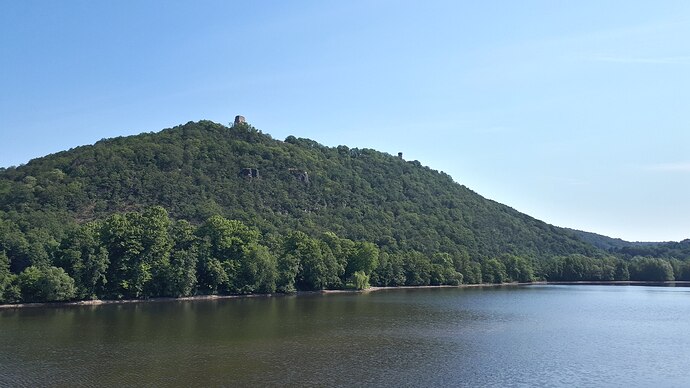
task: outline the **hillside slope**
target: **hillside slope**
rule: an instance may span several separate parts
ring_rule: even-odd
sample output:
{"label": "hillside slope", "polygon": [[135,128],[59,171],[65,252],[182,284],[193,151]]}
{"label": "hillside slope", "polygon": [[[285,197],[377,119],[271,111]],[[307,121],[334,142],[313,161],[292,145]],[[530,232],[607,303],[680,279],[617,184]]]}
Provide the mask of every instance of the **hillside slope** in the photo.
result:
{"label": "hillside slope", "polygon": [[665,243],[659,242],[637,242],[626,241],[619,238],[614,238],[590,232],[567,228],[564,228],[581,240],[593,245],[598,248],[609,251],[614,251],[628,247],[641,247],[659,245]]}
{"label": "hillside slope", "polygon": [[4,216],[24,228],[37,227],[58,239],[69,224],[101,218],[111,213],[141,209],[155,205],[163,206],[172,216],[198,223],[215,214],[256,226],[266,235],[296,229],[312,235],[327,231],[355,240],[373,241],[384,251],[416,250],[428,254],[439,252],[484,257],[510,253],[540,259],[571,253],[596,254],[596,248],[577,239],[568,231],[549,225],[496,202],[486,199],[452,180],[449,175],[422,166],[418,161],[408,161],[374,150],[323,146],[313,141],[290,136],[284,141],[275,140],[246,124],[230,127],[207,121],[189,123],[159,132],[111,139],[32,160],[25,165],[0,171],[0,208]]}

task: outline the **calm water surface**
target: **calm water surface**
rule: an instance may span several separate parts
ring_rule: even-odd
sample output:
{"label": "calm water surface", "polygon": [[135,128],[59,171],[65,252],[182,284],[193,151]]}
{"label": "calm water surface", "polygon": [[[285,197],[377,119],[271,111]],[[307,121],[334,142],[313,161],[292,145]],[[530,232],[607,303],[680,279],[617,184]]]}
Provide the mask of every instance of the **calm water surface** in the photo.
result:
{"label": "calm water surface", "polygon": [[428,289],[383,291],[364,294],[341,294],[80,307],[32,308],[0,311],[0,386],[397,386],[688,386],[690,379],[690,288],[619,286],[548,286],[471,289]]}

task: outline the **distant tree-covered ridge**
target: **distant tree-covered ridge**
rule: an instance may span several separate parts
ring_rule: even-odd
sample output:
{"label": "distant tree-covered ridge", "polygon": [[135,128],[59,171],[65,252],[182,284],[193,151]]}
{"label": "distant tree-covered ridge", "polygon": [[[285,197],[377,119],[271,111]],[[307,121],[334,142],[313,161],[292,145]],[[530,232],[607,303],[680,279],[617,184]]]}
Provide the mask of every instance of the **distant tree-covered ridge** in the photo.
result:
{"label": "distant tree-covered ridge", "polygon": [[327,147],[310,140],[291,136],[281,142],[244,123],[229,127],[204,120],[148,134],[110,139],[33,160],[23,166],[0,169],[0,302],[47,301],[99,298],[139,298],[209,294],[286,292],[350,287],[514,282],[537,279],[572,280],[683,279],[690,276],[681,248],[659,257],[647,251],[636,254],[603,251],[576,237],[573,232],[550,225],[485,198],[454,182],[448,175],[386,153],[343,146]]}
{"label": "distant tree-covered ridge", "polygon": [[632,247],[649,247],[665,243],[649,242],[632,242],[623,240],[619,238],[614,238],[589,232],[566,228],[564,228],[582,240],[593,245],[598,248],[609,251],[615,251],[623,248]]}

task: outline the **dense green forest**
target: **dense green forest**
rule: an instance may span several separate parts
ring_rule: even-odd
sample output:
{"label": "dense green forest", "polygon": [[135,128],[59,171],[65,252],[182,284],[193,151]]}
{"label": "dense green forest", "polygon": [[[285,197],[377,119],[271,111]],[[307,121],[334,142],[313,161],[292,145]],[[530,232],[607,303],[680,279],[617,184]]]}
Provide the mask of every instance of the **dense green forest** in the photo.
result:
{"label": "dense green forest", "polygon": [[23,166],[0,169],[0,302],[47,301],[99,298],[139,298],[209,294],[286,292],[335,288],[362,288],[372,285],[391,286],[546,280],[666,280],[690,278],[688,243],[660,251],[644,246],[605,250],[588,243],[572,231],[554,227],[477,194],[452,180],[448,175],[399,157],[367,149],[323,146],[311,140],[290,136],[284,141],[276,140],[245,123],[230,127],[203,120],[148,134],[110,139],[33,160]]}
{"label": "dense green forest", "polygon": [[594,233],[572,229],[566,228],[565,229],[572,233],[578,238],[601,249],[608,251],[615,251],[621,248],[636,246],[651,246],[661,244],[657,242],[632,242],[623,240],[619,238],[614,238]]}

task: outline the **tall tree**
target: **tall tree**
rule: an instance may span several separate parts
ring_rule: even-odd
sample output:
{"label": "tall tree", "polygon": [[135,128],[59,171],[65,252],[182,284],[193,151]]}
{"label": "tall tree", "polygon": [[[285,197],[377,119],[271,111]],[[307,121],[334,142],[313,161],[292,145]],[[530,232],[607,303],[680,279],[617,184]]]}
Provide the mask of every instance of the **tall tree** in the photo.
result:
{"label": "tall tree", "polygon": [[161,207],[154,207],[146,210],[142,213],[134,212],[113,215],[104,222],[102,230],[102,239],[108,251],[110,264],[107,275],[108,283],[107,288],[109,296],[118,298],[125,297],[139,298],[160,295],[166,289],[164,285],[172,242],[168,232],[170,221],[166,210]]}
{"label": "tall tree", "polygon": [[106,273],[108,265],[108,252],[101,242],[101,224],[96,222],[84,224],[67,236],[63,241],[58,252],[56,262],[59,266],[65,269],[75,282],[77,296],[81,299],[92,299],[102,295],[107,282]]}
{"label": "tall tree", "polygon": [[197,239],[194,233],[195,229],[189,222],[182,220],[174,223],[171,229],[171,237],[173,241],[173,247],[170,254],[169,263],[166,269],[164,277],[165,290],[164,295],[177,297],[193,295],[197,282],[197,265],[199,253],[199,248],[197,243]]}
{"label": "tall tree", "polygon": [[10,272],[10,263],[8,258],[4,251],[0,250],[0,303],[13,303],[19,300],[20,296],[19,289],[16,283],[16,276]]}
{"label": "tall tree", "polygon": [[76,290],[74,284],[74,280],[61,268],[42,266],[29,266],[18,277],[18,281],[21,291],[22,300],[28,302],[48,302],[65,301],[73,299],[76,295]]}

